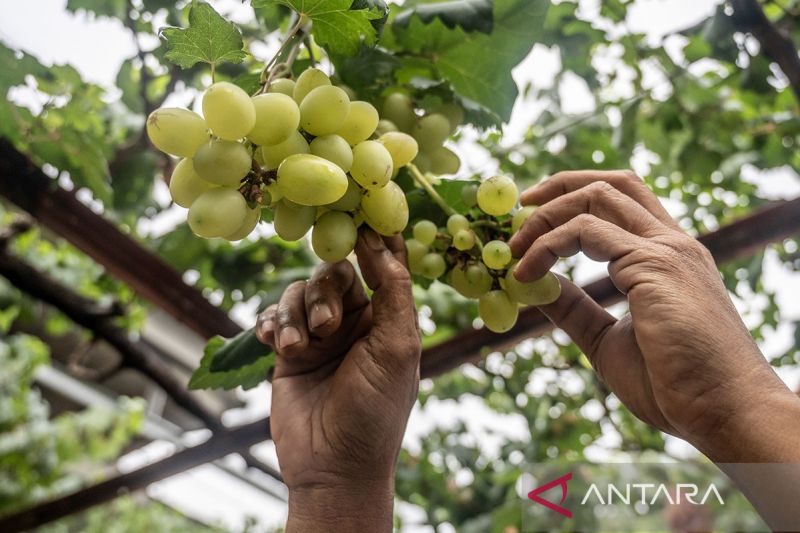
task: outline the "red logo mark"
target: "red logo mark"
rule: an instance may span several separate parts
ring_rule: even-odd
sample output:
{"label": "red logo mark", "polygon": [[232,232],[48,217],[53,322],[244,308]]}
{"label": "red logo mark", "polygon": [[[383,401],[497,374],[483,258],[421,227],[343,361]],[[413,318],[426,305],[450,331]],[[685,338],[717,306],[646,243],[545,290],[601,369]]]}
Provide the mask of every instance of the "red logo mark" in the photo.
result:
{"label": "red logo mark", "polygon": [[[561,506],[564,502],[568,494],[567,482],[572,479],[572,472],[551,481],[546,484],[539,487],[528,493],[528,498],[534,502],[539,504],[568,518],[572,518],[572,512]],[[540,497],[539,495],[557,486],[561,486],[562,496],[559,504],[555,504]]]}

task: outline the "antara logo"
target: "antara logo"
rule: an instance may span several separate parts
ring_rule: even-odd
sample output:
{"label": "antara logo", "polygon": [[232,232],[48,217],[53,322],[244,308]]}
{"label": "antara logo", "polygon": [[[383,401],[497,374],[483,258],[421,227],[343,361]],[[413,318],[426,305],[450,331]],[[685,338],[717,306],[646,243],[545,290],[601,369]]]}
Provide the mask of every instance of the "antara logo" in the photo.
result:
{"label": "antara logo", "polygon": [[[567,518],[572,518],[572,512],[562,506],[567,497],[568,493],[567,482],[572,479],[572,473],[568,473],[541,486],[528,493],[528,498],[534,502],[562,515]],[[557,486],[561,488],[562,495],[559,504],[555,504],[540,497],[539,495]]]}
{"label": "antara logo", "polygon": [[[639,503],[643,504],[654,505],[665,500],[670,504],[679,504],[686,503],[694,505],[704,505],[711,497],[716,498],[720,505],[724,505],[724,500],[713,482],[703,493],[696,484],[678,484],[671,490],[666,484],[637,483],[623,485],[621,489],[613,484],[607,485],[604,498],[603,493],[595,484],[591,484],[580,504],[585,505],[593,500],[599,505],[612,505],[619,504],[630,505]],[[701,495],[700,500],[696,498]]]}

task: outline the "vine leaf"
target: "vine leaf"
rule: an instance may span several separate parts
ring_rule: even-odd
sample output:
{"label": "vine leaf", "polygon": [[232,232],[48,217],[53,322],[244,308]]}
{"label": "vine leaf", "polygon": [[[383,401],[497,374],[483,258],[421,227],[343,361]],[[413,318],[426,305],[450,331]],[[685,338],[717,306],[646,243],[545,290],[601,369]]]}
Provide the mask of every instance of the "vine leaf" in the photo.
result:
{"label": "vine leaf", "polygon": [[189,389],[223,389],[228,390],[241,386],[246,390],[255,387],[267,379],[268,373],[275,363],[275,353],[257,340],[254,328],[243,332],[230,340],[217,336],[211,339],[206,346],[200,365],[192,375],[189,384]]}
{"label": "vine leaf", "polygon": [[377,34],[372,22],[385,17],[385,13],[376,3],[374,8],[352,9],[353,0],[253,0],[253,7],[258,8],[271,4],[277,4],[289,7],[312,22],[312,32],[317,43],[325,47],[330,54],[355,55],[358,51],[362,41],[367,45],[371,46],[375,43]]}
{"label": "vine leaf", "polygon": [[431,4],[422,4],[401,12],[394,20],[393,25],[400,27],[407,27],[412,17],[416,14],[426,25],[438,17],[447,28],[453,29],[458,26],[469,32],[475,31],[490,34],[493,28],[493,0],[452,0]]}
{"label": "vine leaf", "polygon": [[242,36],[237,27],[232,23],[227,21],[221,16],[208,4],[193,0],[189,13],[189,28],[164,28],[161,33],[166,40],[168,49],[166,58],[182,68],[189,68],[200,62],[208,63],[213,68],[221,62],[240,63],[246,58],[246,54],[243,50],[243,41]]}

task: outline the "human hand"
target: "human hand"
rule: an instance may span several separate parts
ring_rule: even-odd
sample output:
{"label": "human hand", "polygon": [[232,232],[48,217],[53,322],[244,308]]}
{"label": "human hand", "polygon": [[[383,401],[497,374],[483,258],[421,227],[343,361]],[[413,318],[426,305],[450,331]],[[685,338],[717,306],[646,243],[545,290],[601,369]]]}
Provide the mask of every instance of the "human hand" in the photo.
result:
{"label": "human hand", "polygon": [[352,264],[346,261],[320,265],[309,282],[297,282],[288,287],[278,304],[269,307],[260,315],[256,329],[259,340],[275,348],[278,357],[272,383],[271,427],[281,469],[290,493],[288,531],[329,531],[333,524],[346,530],[391,531],[395,465],[409,414],[417,396],[421,348],[409,274],[405,265],[405,247],[401,237],[383,239],[369,229],[361,233],[356,251],[363,277],[374,293],[370,302]]}
{"label": "human hand", "polygon": [[562,296],[556,303],[540,308],[555,325],[563,329],[588,356],[599,376],[636,416],[662,430],[689,440],[713,459],[727,462],[798,459],[794,446],[774,439],[770,445],[753,433],[779,432],[781,413],[798,414],[798,403],[762,356],[730,300],[710,252],[678,227],[645,184],[631,172],[562,172],[523,193],[522,204],[539,206],[509,243],[516,257],[522,257],[514,273],[520,281],[532,281],[544,275],[560,257],[567,257],[582,251],[593,260],[609,262],[608,271],[615,286],[628,297],[630,314],[618,321],[575,285],[563,280]]}

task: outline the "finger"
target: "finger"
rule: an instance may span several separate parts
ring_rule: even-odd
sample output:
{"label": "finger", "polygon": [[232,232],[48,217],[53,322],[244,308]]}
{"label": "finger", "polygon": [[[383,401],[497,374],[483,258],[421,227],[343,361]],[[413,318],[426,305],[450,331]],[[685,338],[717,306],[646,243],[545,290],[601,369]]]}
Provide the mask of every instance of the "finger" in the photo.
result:
{"label": "finger", "polygon": [[587,213],[612,223],[631,233],[646,237],[650,237],[668,230],[662,223],[641,205],[606,182],[596,181],[584,187],[553,199],[534,211],[525,222],[522,227],[513,237],[509,243],[515,256],[520,257],[536,239],[583,213]]}
{"label": "finger", "polygon": [[307,347],[309,339],[305,306],[305,296],[306,282],[298,281],[290,285],[284,292],[277,306],[275,316],[275,346],[279,356],[289,356],[297,354]]}
{"label": "finger", "polygon": [[274,348],[275,344],[274,330],[275,326],[274,321],[277,308],[277,304],[273,304],[267,308],[258,315],[255,329],[257,338],[261,342]]}
{"label": "finger", "polygon": [[337,331],[341,326],[343,317],[347,312],[362,308],[367,305],[369,301],[351,263],[347,261],[343,261],[334,264],[324,263],[316,269],[305,290],[305,306],[309,330],[316,336],[322,338],[328,337]]}
{"label": "finger", "polygon": [[[632,234],[613,224],[588,214],[582,214],[538,238],[526,252],[515,268],[514,273],[518,280],[524,282],[531,282],[544,276],[560,257],[570,257],[581,251],[595,261],[616,261],[638,250],[645,249],[648,243],[646,239]],[[617,288],[626,293],[630,287],[617,283]]]}
{"label": "finger", "polygon": [[598,181],[609,184],[641,205],[665,225],[678,229],[678,225],[672,218],[655,195],[639,177],[633,172],[628,170],[602,171],[580,170],[582,171],[566,171],[555,174],[546,180],[522,193],[520,202],[524,205],[537,205],[542,206],[560,196],[580,189]]}

